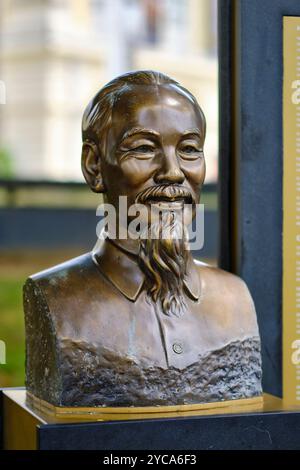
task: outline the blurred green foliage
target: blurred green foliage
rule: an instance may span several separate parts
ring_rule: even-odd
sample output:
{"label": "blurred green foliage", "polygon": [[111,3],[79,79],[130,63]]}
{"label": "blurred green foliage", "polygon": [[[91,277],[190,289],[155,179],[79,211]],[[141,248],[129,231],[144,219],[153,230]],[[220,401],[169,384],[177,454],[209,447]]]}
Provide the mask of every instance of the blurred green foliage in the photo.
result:
{"label": "blurred green foliage", "polygon": [[27,250],[8,252],[0,252],[0,340],[4,341],[6,346],[6,364],[0,364],[0,387],[15,387],[24,385],[25,375],[25,341],[24,320],[22,291],[24,282],[29,275],[64,261],[78,255],[78,250],[69,250],[63,249],[63,250],[31,251]]}
{"label": "blurred green foliage", "polygon": [[17,386],[22,386],[24,383],[24,363],[25,359],[24,342],[24,325],[22,303],[22,286],[24,282],[24,278],[18,279],[6,279],[1,274],[0,281],[0,339],[6,343],[6,364],[0,364],[0,387]]}
{"label": "blurred green foliage", "polygon": [[0,178],[7,179],[11,179],[14,175],[13,168],[11,155],[9,151],[3,148],[0,148]]}

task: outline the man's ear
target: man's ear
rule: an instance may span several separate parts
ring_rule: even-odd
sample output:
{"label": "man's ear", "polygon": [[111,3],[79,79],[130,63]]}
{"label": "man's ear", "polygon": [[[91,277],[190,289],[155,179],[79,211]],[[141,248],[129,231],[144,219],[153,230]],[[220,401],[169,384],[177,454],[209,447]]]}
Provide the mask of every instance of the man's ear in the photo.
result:
{"label": "man's ear", "polygon": [[99,150],[97,145],[93,141],[87,140],[83,142],[82,151],[82,158],[81,162],[83,175],[84,175],[85,179],[92,190],[97,193],[101,193],[105,192],[105,188],[102,177],[101,158]]}

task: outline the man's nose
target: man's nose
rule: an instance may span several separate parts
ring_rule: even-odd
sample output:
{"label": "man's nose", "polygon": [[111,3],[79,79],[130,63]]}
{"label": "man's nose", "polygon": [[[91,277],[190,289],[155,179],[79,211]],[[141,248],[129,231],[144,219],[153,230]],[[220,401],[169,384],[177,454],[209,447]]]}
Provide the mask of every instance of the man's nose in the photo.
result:
{"label": "man's nose", "polygon": [[182,184],[185,178],[184,174],[181,169],[176,153],[171,151],[165,151],[162,157],[162,164],[157,172],[154,177],[155,182],[161,184]]}

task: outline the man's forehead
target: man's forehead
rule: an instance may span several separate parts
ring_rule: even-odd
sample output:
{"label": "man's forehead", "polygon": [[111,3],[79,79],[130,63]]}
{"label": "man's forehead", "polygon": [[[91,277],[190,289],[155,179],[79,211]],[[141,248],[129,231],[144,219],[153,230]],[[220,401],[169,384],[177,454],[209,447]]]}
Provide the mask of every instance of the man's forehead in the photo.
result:
{"label": "man's forehead", "polygon": [[136,127],[141,126],[146,127],[155,125],[157,131],[163,130],[167,123],[172,124],[172,120],[183,130],[190,127],[194,128],[198,127],[200,131],[204,131],[204,122],[199,108],[188,94],[173,85],[161,86],[150,86],[135,86],[130,89],[121,95],[114,107],[111,125],[111,130],[114,135],[127,132],[132,126]]}
{"label": "man's forehead", "polygon": [[120,95],[114,107],[115,111],[121,106],[130,108],[134,106],[143,105],[158,104],[162,103],[175,102],[191,106],[195,106],[193,99],[188,92],[182,89],[175,84],[170,84],[152,85],[154,84],[138,85],[134,84],[124,90]]}

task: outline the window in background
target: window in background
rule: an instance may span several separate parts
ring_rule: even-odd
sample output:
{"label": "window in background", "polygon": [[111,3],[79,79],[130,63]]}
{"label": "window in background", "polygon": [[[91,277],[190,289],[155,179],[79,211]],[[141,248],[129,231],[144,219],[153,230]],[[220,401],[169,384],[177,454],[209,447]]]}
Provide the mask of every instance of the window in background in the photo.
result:
{"label": "window in background", "polygon": [[216,0],[25,0],[1,0],[0,79],[6,84],[6,104],[0,106],[0,154],[8,160],[9,173],[0,175],[26,179],[82,180],[80,165],[81,143],[80,128],[83,109],[89,100],[101,86],[117,75],[133,69],[156,69],[172,76],[194,93],[203,109],[207,119],[208,130],[205,149],[207,162],[207,182],[215,182],[217,177],[218,125],[217,88],[216,21]]}

